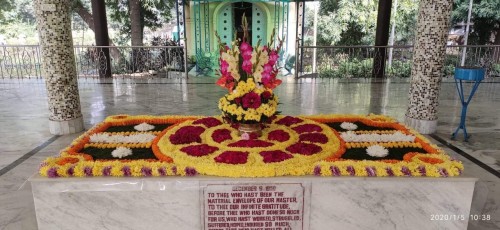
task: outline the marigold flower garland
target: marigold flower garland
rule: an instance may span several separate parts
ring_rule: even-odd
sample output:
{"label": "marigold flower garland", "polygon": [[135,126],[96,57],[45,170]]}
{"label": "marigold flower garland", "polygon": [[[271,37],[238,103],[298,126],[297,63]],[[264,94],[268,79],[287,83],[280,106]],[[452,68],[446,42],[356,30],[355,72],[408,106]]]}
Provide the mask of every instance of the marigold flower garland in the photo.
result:
{"label": "marigold flower garland", "polygon": [[[97,125],[78,138],[57,157],[48,158],[40,165],[40,174],[47,177],[132,176],[140,177],[178,175],[189,176],[203,174],[236,177],[247,176],[264,177],[282,175],[357,176],[413,176],[444,177],[461,175],[464,166],[458,161],[451,158],[420,134],[396,122],[391,118],[380,115],[327,115],[292,117],[278,116],[265,131],[259,142],[251,138],[238,146],[259,145],[265,142],[273,143],[272,147],[232,147],[230,151],[227,146],[241,140],[236,132],[229,124],[223,124],[221,117],[169,116],[140,116],[116,115],[107,118],[104,122]],[[93,144],[113,145],[121,143],[90,143],[90,136],[105,132],[110,126],[122,126],[137,125],[145,122],[149,124],[173,124],[158,135],[158,132],[147,132],[158,136],[149,143],[158,159],[136,160],[113,159],[94,161],[90,155],[81,152],[85,146]],[[413,142],[398,141],[384,142],[345,142],[336,131],[325,125],[332,122],[360,122],[373,127],[387,128],[392,130],[363,131],[357,129],[355,134],[392,134],[399,132],[405,135],[415,137]],[[376,144],[389,148],[414,147],[423,149],[423,151],[406,153],[402,161],[392,160],[366,161],[342,159],[342,155],[349,147],[367,148]],[[206,145],[197,142],[196,137],[192,143],[180,144],[178,150],[186,158],[172,159],[162,147],[162,142],[169,133],[173,134],[186,125],[202,127],[203,131],[200,135],[200,140],[207,140]],[[325,156],[307,145],[321,146],[321,149],[331,148]],[[193,157],[213,162],[194,165],[189,162]],[[309,118],[322,124],[308,122]],[[218,154],[235,150],[235,153]],[[296,159],[300,164],[290,164]],[[108,146],[105,148],[115,148],[120,146]],[[322,135],[327,137],[327,143]],[[261,167],[253,167],[261,164]],[[223,173],[213,173],[218,171]]]}

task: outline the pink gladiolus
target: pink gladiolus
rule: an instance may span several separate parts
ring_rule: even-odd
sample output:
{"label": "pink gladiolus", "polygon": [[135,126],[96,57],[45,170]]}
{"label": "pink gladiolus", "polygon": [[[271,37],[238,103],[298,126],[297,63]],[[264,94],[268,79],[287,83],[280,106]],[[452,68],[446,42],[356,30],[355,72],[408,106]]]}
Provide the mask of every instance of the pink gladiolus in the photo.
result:
{"label": "pink gladiolus", "polygon": [[269,79],[270,77],[270,73],[269,72],[265,72],[265,71],[261,74],[262,78],[262,82],[264,82],[264,81]]}
{"label": "pink gladiolus", "polygon": [[228,75],[228,70],[227,72],[229,65],[225,60],[222,60],[220,63],[220,71],[222,75]]}
{"label": "pink gladiolus", "polygon": [[271,64],[267,63],[268,64],[265,64],[263,68],[264,68],[264,71],[262,72],[271,73],[273,69],[273,68]]}
{"label": "pink gladiolus", "polygon": [[251,74],[252,72],[252,64],[250,60],[244,60],[242,64],[242,68],[246,73]]}
{"label": "pink gladiolus", "polygon": [[274,51],[271,51],[269,58],[269,63],[270,65],[274,65],[277,61],[279,57],[279,56],[276,51],[272,50]]}
{"label": "pink gladiolus", "polygon": [[250,50],[251,52],[252,48],[248,43],[244,42],[243,41],[240,45],[240,49],[242,52],[242,53],[248,50]]}
{"label": "pink gladiolus", "polygon": [[252,50],[250,50],[252,49],[248,50],[242,53],[243,60],[250,60],[252,56]]}

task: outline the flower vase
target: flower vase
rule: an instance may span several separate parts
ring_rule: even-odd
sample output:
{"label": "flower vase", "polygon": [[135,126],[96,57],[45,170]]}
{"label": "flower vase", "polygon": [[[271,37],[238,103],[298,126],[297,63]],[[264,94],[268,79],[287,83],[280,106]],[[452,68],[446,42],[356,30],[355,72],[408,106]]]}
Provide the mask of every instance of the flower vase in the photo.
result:
{"label": "flower vase", "polygon": [[261,125],[260,123],[254,124],[244,124],[240,123],[238,127],[239,134],[240,136],[246,133],[250,136],[252,134],[257,135],[257,137],[260,137],[262,134],[262,130]]}

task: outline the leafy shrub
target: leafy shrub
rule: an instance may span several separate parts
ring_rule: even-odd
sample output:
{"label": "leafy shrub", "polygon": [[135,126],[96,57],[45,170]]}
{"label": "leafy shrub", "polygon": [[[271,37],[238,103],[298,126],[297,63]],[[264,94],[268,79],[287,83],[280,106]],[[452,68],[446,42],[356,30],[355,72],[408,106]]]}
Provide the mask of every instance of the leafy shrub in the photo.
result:
{"label": "leafy shrub", "polygon": [[409,78],[411,75],[411,65],[412,65],[411,61],[401,61],[395,60],[397,61],[393,61],[391,67],[386,66],[386,72],[385,70],[386,76],[392,77]]}

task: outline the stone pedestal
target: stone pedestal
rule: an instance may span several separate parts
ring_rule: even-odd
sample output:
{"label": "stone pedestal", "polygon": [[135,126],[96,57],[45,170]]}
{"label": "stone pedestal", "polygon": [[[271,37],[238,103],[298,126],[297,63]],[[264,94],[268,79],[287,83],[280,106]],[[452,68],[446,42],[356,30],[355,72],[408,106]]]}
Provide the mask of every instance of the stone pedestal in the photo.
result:
{"label": "stone pedestal", "polygon": [[405,119],[405,123],[421,133],[426,134],[435,133],[437,124],[437,113],[440,85],[442,78],[448,32],[453,1],[451,0],[421,0],[419,10],[415,43],[413,54],[413,60],[411,78],[411,83],[409,93],[409,103]]}
{"label": "stone pedestal", "polygon": [[79,132],[83,130],[83,121],[81,111],[78,87],[72,36],[71,32],[70,9],[70,0],[36,0],[33,2],[37,19],[37,27],[39,34],[42,59],[42,73],[44,77],[46,86],[49,107],[50,133],[58,135],[67,134]]}
{"label": "stone pedestal", "polygon": [[467,229],[472,197],[476,179],[470,178],[374,178],[352,177],[312,177],[238,178],[209,177],[205,176],[186,177],[142,178],[63,178],[51,179],[33,175],[31,181],[38,224],[39,229],[178,229],[186,230],[213,229],[247,229],[251,225],[260,225],[254,229],[266,229],[265,226],[271,225],[273,229],[314,230],[337,229]]}

